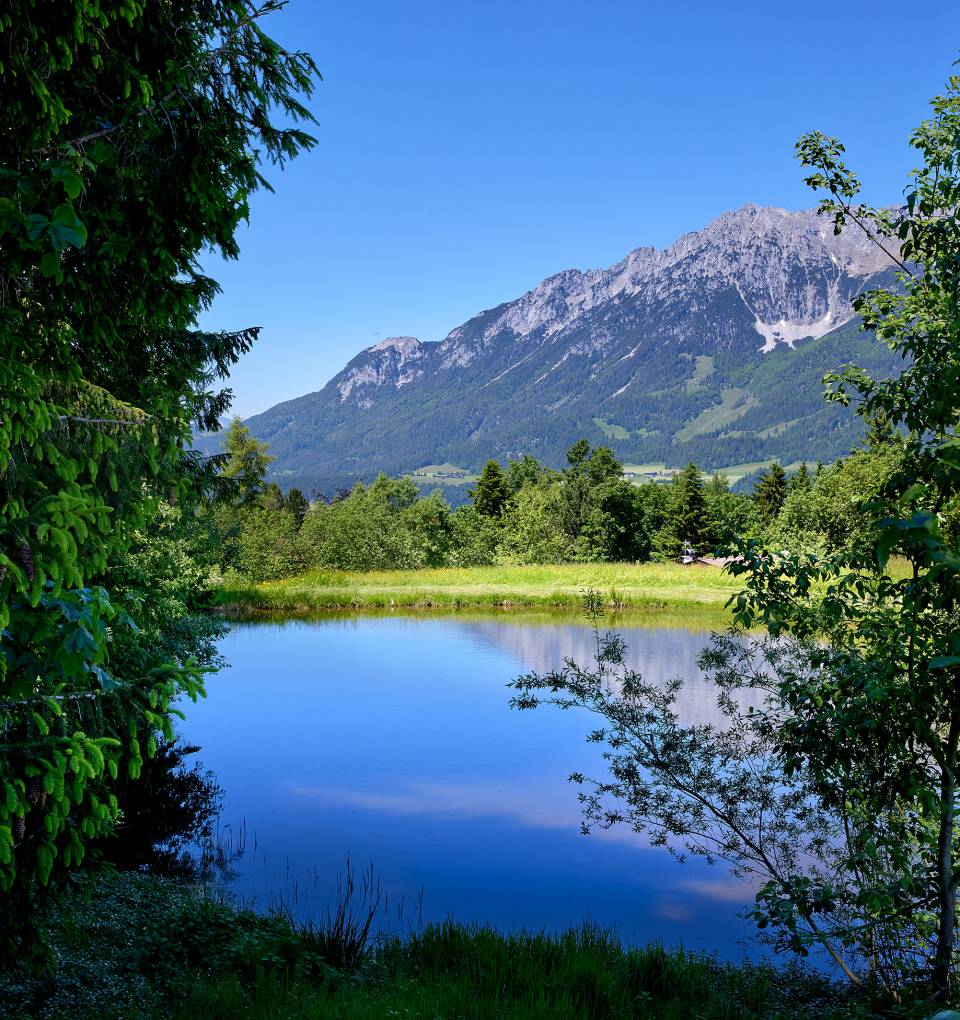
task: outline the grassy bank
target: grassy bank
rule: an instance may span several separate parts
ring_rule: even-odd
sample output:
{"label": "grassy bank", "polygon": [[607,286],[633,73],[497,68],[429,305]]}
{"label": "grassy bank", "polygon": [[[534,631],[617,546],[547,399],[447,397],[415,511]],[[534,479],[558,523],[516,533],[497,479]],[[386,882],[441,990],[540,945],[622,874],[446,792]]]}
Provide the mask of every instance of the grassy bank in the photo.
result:
{"label": "grassy bank", "polygon": [[7,970],[0,975],[0,1009],[4,1016],[67,1020],[122,1018],[197,1020],[280,1020],[284,1018],[358,1020],[393,1017],[428,1020],[617,1020],[641,1017],[651,1020],[842,1020],[871,1015],[842,989],[807,971],[750,964],[727,965],[705,956],[651,947],[627,950],[611,934],[588,928],[559,936],[502,934],[450,923],[380,942],[361,958],[343,952],[343,941],[326,930],[296,928],[283,919],[233,911],[168,882],[136,874],[107,875],[66,897],[48,925],[56,963],[53,973],[35,979]]}
{"label": "grassy bank", "polygon": [[222,606],[240,612],[276,612],[299,613],[347,608],[360,609],[397,607],[455,609],[493,607],[528,608],[566,607],[579,609],[585,589],[600,591],[610,608],[711,608],[719,612],[730,595],[741,589],[743,583],[716,568],[682,566],[675,564],[626,564],[594,563],[582,564],[478,567],[356,573],[318,569],[287,580],[248,585],[226,584],[218,595]]}

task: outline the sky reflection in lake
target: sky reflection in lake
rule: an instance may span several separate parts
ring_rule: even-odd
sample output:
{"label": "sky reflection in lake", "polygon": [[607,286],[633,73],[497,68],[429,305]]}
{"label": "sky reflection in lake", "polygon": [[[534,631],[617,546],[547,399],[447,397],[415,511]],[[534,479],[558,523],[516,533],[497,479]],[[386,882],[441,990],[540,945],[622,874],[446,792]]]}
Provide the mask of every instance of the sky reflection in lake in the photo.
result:
{"label": "sky reflection in lake", "polygon": [[[522,618],[360,617],[236,626],[221,644],[230,668],[209,680],[207,700],[188,707],[183,736],[202,746],[201,760],[214,771],[226,792],[223,822],[235,832],[245,824],[247,849],[231,887],[241,898],[265,906],[282,896],[302,917],[323,913],[347,855],[361,868],[371,863],[391,897],[413,901],[423,888],[423,918],[489,922],[503,929],[562,929],[588,918],[617,926],[624,938],[640,943],[655,939],[736,957],[743,954],[738,942],[751,928],[736,915],[753,896],[721,867],[695,861],[682,865],[625,829],[581,837],[576,789],[566,779],[572,770],[601,774],[600,750],[583,739],[596,722],[586,713],[545,708],[523,713],[510,710],[505,682],[527,670],[547,670],[567,656],[587,662],[595,644],[587,624],[527,622]],[[693,679],[680,701],[687,718],[705,719],[713,706],[697,678],[696,656],[708,639],[707,632],[618,625],[628,644],[628,658],[652,681],[680,675]]]}

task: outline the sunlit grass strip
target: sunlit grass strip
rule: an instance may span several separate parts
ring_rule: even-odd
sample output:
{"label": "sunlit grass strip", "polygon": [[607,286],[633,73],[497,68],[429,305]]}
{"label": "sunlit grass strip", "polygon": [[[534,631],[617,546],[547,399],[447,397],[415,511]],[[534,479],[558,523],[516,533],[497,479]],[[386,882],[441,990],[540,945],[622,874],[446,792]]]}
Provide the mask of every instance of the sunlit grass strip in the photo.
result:
{"label": "sunlit grass strip", "polygon": [[[708,627],[722,627],[729,619],[725,602],[744,587],[744,580],[712,567],[659,564],[594,563],[358,572],[315,570],[286,580],[257,584],[227,583],[217,593],[218,604],[227,612],[243,615],[270,613],[299,616],[342,610],[472,610],[489,612],[503,610],[580,610],[584,591],[600,591],[608,611],[658,611],[658,622],[667,611],[676,610],[680,626],[691,624],[690,613],[711,614]],[[888,572],[895,578],[908,576],[908,566],[897,558],[888,564]]]}
{"label": "sunlit grass strip", "polygon": [[709,607],[722,608],[730,596],[742,588],[741,581],[713,567],[684,567],[674,564],[612,564],[604,563],[433,569],[413,571],[352,572],[317,570],[286,580],[253,585],[225,585],[218,594],[221,605],[241,611],[276,611],[299,612],[349,608],[579,608],[585,590],[599,591],[610,609],[627,608]]}

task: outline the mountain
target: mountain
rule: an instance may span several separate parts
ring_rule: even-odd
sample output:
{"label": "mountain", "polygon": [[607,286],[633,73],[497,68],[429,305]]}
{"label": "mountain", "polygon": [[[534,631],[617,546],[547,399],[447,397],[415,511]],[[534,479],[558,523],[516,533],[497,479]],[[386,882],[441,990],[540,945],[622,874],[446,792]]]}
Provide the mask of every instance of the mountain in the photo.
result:
{"label": "mountain", "polygon": [[849,230],[836,237],[830,221],[816,214],[747,205],[660,250],[639,247],[609,269],[560,271],[517,299],[478,314],[436,343],[395,336],[364,350],[320,390],[280,404],[247,421],[254,435],[269,442],[279,483],[328,491],[382,471],[399,474],[427,463],[449,462],[474,470],[488,457],[508,458],[528,452],[555,466],[578,437],[608,444],[625,462],[682,464],[692,459],[709,469],[779,457],[782,461],[835,459],[854,445],[861,426],[849,410],[822,401],[822,374],[849,361],[886,375],[897,369],[890,351],[859,331],[851,303],[865,289],[894,282],[889,260],[862,233]]}

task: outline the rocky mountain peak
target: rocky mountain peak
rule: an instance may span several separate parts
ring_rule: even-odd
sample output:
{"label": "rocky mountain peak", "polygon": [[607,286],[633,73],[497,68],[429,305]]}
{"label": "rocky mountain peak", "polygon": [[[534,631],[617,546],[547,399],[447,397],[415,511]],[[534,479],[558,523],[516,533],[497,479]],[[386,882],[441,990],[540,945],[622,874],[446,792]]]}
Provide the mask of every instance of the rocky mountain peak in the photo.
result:
{"label": "rocky mountain peak", "polygon": [[731,260],[725,268],[729,276],[742,274],[746,266],[758,262],[768,263],[778,255],[807,261],[826,262],[859,275],[869,275],[887,267],[888,259],[863,232],[854,228],[835,235],[832,219],[813,210],[791,211],[776,207],[765,207],[748,204],[739,209],[724,213],[701,230],[683,235],[663,252],[665,263],[676,263],[694,254],[707,259],[706,270],[712,269],[708,253]]}
{"label": "rocky mountain peak", "polygon": [[[585,315],[616,300],[633,299],[647,306],[663,302],[695,304],[725,289],[733,289],[752,324],[761,352],[771,351],[780,342],[791,346],[801,339],[821,336],[853,318],[852,302],[866,280],[887,268],[888,260],[863,233],[852,229],[835,236],[831,220],[811,210],[797,212],[751,204],[721,215],[701,230],[685,234],[664,250],[641,246],[607,269],[570,269],[549,277],[516,300],[484,313],[454,330],[441,343],[441,366],[448,369],[466,367],[494,343],[513,342],[524,351],[530,344],[574,330]],[[605,342],[599,336],[597,344],[579,342],[579,351],[595,350]]]}
{"label": "rocky mountain peak", "polygon": [[[657,308],[659,321],[674,321],[674,337],[685,347],[709,354],[711,346],[738,344],[762,353],[809,338],[817,338],[853,319],[853,300],[885,265],[886,258],[861,231],[849,230],[835,236],[831,220],[811,210],[797,212],[749,204],[719,216],[703,229],[685,234],[667,248],[639,247],[609,268],[583,270],[572,268],[553,274],[516,299],[474,316],[438,343],[423,343],[412,336],[386,338],[360,354],[334,382],[342,403],[350,399],[369,407],[378,388],[397,389],[429,372],[462,370],[483,359],[496,361],[507,350],[508,363],[497,371],[508,373],[545,345],[562,346],[564,337],[571,336],[569,347],[559,350],[552,371],[571,357],[591,357],[616,345],[616,335],[600,323],[582,328],[619,302],[632,304],[644,318]],[[702,310],[713,305],[717,311],[704,317]]]}
{"label": "rocky mountain peak", "polygon": [[411,336],[387,337],[367,350],[371,352],[381,352],[395,350],[400,358],[408,358],[416,356],[424,344],[418,339]]}
{"label": "rocky mountain peak", "polygon": [[426,357],[426,345],[413,336],[387,337],[359,354],[333,382],[340,395],[340,402],[346,402],[351,396],[362,409],[372,406],[371,392],[385,386],[400,387],[410,382],[423,372],[418,363]]}
{"label": "rocky mountain peak", "polygon": [[[626,463],[701,463],[708,467],[749,464],[775,456],[790,461],[838,456],[855,441],[857,423],[850,413],[822,402],[821,376],[844,362],[855,361],[880,374],[891,371],[887,350],[858,332],[853,305],[862,291],[894,280],[889,260],[855,227],[835,236],[831,220],[815,213],[749,205],[727,213],[661,250],[641,246],[607,269],[563,269],[515,299],[475,315],[436,343],[408,336],[388,337],[359,353],[323,390],[277,406],[252,421],[256,436],[270,440],[285,478],[298,477],[306,484],[363,477],[371,468],[403,472],[423,464],[447,462],[473,468],[490,456],[512,457],[529,451],[556,465],[575,437],[611,445]],[[789,353],[803,342],[804,357]]]}

